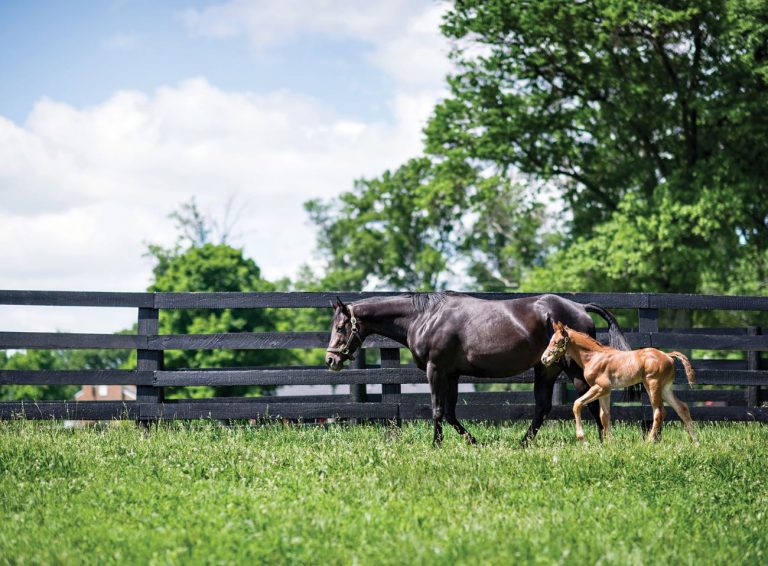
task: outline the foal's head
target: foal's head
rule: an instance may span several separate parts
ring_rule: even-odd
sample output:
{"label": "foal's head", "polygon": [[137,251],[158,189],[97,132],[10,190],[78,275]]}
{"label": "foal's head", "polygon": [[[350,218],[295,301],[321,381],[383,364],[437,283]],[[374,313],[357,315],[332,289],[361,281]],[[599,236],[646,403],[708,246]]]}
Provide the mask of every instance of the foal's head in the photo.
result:
{"label": "foal's head", "polygon": [[550,341],[541,358],[541,362],[546,366],[549,366],[563,358],[565,354],[569,340],[570,340],[567,328],[563,323],[558,321],[552,325],[555,331]]}
{"label": "foal's head", "polygon": [[359,324],[353,312],[351,305],[345,305],[338,297],[333,305],[334,313],[332,321],[330,342],[327,349],[325,362],[328,367],[335,371],[341,370],[345,361],[355,359],[353,354],[362,344],[362,338],[359,332]]}

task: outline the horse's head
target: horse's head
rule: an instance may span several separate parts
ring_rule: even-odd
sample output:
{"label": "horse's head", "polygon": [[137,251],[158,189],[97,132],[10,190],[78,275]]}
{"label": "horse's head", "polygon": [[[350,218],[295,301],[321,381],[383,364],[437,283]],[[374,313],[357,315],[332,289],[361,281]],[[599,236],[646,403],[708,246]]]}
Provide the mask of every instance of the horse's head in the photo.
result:
{"label": "horse's head", "polygon": [[333,305],[334,313],[332,321],[330,341],[326,353],[326,365],[332,370],[337,371],[341,370],[346,360],[354,360],[354,353],[362,344],[363,340],[360,334],[359,323],[354,315],[352,305],[345,305],[338,297]]}
{"label": "horse's head", "polygon": [[549,366],[563,358],[565,354],[569,340],[568,329],[563,323],[558,321],[553,324],[554,333],[551,339],[541,358],[541,362],[546,366]]}

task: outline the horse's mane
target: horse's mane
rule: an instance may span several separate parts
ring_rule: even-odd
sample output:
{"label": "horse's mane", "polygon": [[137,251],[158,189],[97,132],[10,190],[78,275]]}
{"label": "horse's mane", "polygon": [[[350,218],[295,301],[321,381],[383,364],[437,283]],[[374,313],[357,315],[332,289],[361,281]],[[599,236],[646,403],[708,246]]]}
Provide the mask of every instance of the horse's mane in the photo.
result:
{"label": "horse's mane", "polygon": [[462,294],[450,291],[444,292],[427,292],[409,293],[402,296],[411,298],[414,309],[418,312],[425,312],[438,307],[444,303],[448,297],[460,295]]}
{"label": "horse's mane", "polygon": [[430,311],[437,308],[443,304],[449,296],[461,296],[465,294],[452,291],[446,291],[444,292],[416,292],[394,295],[371,297],[359,301],[360,304],[370,304],[383,303],[395,298],[399,298],[410,299],[415,311],[421,313]]}

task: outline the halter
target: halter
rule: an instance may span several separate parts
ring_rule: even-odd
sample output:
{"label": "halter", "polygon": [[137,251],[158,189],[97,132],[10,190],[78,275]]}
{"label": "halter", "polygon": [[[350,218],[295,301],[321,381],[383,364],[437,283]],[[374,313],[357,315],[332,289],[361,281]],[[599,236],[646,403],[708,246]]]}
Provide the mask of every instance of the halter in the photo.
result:
{"label": "halter", "polygon": [[554,352],[553,356],[555,359],[555,361],[558,361],[565,355],[569,341],[569,337],[567,334],[563,336],[563,346],[558,346],[554,345],[549,351]]}
{"label": "halter", "polygon": [[350,360],[354,361],[355,359],[351,352],[351,349],[354,339],[357,339],[362,346],[363,340],[359,333],[359,328],[357,324],[357,320],[353,313],[351,305],[347,305],[350,315],[351,330],[346,342],[341,348],[327,348],[327,352],[340,354]]}

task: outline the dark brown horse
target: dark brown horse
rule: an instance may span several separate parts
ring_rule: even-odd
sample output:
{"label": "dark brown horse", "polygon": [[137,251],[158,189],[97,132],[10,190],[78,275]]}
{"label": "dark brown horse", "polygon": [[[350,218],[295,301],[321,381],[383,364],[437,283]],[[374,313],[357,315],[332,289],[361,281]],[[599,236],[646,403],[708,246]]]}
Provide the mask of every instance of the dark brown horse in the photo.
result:
{"label": "dark brown horse", "polygon": [[[533,367],[535,374],[535,408],[533,420],[523,440],[523,445],[533,439],[550,410],[555,379],[564,369],[571,378],[580,396],[588,390],[581,368],[574,363],[564,361],[546,368],[540,360],[553,332],[552,321],[563,321],[571,327],[595,337],[595,326],[587,312],[594,312],[609,322],[609,341],[611,346],[623,350],[630,349],[614,317],[604,308],[593,304],[583,305],[555,295],[544,295],[501,301],[484,300],[453,292],[439,293],[416,293],[390,297],[367,299],[345,305],[337,298],[325,364],[337,372],[362,344],[366,336],[376,333],[394,340],[410,349],[417,366],[426,372],[431,391],[435,444],[440,444],[443,438],[442,425],[443,418],[471,443],[477,442],[457,419],[455,413],[460,375],[493,378],[515,375]],[[602,433],[598,403],[591,403],[589,407]]]}

